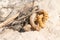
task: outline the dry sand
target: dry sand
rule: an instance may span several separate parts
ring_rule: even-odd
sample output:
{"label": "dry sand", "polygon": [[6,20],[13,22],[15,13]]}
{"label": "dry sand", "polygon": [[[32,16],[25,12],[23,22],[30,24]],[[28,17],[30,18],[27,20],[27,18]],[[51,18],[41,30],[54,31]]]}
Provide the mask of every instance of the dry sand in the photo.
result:
{"label": "dry sand", "polygon": [[[4,31],[0,33],[0,40],[60,40],[60,0],[39,0],[38,3],[40,9],[43,9],[47,11],[49,15],[49,18],[47,22],[46,23],[46,27],[45,28],[40,30],[39,32],[37,31],[32,31],[20,33],[16,31],[14,31],[11,29],[7,29]],[[2,1],[3,4],[2,5],[0,1],[0,7],[1,9],[1,5],[6,6],[7,6],[9,1],[7,0],[3,2],[3,0]],[[15,1],[17,4],[18,0],[15,0]],[[14,3],[15,2],[11,3],[14,4]],[[1,28],[0,30],[1,32]],[[5,2],[7,3],[4,3]],[[14,0],[13,0],[13,1],[14,1]]]}

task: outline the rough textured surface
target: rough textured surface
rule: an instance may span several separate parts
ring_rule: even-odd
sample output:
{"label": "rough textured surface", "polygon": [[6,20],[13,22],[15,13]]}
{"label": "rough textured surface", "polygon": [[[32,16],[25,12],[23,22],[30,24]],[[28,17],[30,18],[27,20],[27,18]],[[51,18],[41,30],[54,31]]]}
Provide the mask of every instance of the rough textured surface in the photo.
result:
{"label": "rough textured surface", "polygon": [[[29,13],[30,12],[29,10],[31,10],[31,8],[33,6],[33,0],[19,0],[17,1],[17,0],[5,0],[5,2],[8,2],[7,5],[4,6],[4,5],[3,6],[1,4],[2,7],[0,11],[2,12],[0,13],[1,15],[0,15],[0,22],[2,22],[3,25],[5,23],[6,26],[6,23],[5,22],[3,23],[3,21],[6,21],[7,22],[7,24],[9,24],[8,21],[6,21],[8,19],[16,15],[16,14],[19,13],[19,16],[17,17],[17,20],[14,21],[13,23],[11,23],[12,20],[10,20],[10,22],[11,24],[9,26],[14,29],[18,29],[19,28],[20,31],[20,28],[22,28],[22,27],[24,24],[23,23],[27,22],[29,20],[25,21],[28,18],[29,15],[32,15]],[[1,1],[4,3],[4,0]],[[17,28],[16,28],[17,25]],[[16,18],[16,17],[14,19]],[[12,18],[13,19],[13,18]],[[21,27],[20,27],[21,26]]]}
{"label": "rough textured surface", "polygon": [[[0,29],[0,40],[60,40],[60,23],[59,23],[60,22],[60,0],[40,0],[38,1],[39,3],[38,3],[40,9],[43,9],[48,11],[49,17],[48,21],[47,20],[46,27],[44,29],[41,29],[38,33],[37,31],[23,32],[23,33],[19,33],[20,32],[14,31],[12,29],[7,29],[5,31],[1,32],[2,28]],[[5,15],[5,13],[7,13],[7,15],[6,16],[2,16],[2,17],[6,17],[10,11],[13,9],[11,8],[8,10],[8,12],[7,12],[7,9],[5,9],[3,10],[4,7],[8,8],[7,6],[8,6],[8,3],[10,7],[13,7],[13,5],[15,10],[14,10],[14,12],[17,12],[16,10],[19,10],[19,7],[20,6],[19,3],[20,1],[19,0],[17,1],[17,0],[2,0],[0,1],[0,9],[1,9],[1,12],[3,10],[4,15]],[[15,5],[16,2],[17,4]],[[1,13],[2,13],[2,12],[0,13],[2,15]],[[4,12],[4,11],[6,11]],[[15,6],[14,5],[15,5]]]}

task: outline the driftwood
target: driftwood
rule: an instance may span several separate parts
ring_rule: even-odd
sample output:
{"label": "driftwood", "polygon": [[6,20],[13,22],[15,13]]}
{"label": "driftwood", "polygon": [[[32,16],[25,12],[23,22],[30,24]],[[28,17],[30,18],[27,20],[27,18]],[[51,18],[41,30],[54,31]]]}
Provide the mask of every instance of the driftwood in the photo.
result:
{"label": "driftwood", "polygon": [[[34,1],[27,4],[25,4],[25,6],[24,7],[21,7],[21,9],[19,11],[21,12],[21,14],[17,13],[15,15],[12,15],[12,17],[9,18],[0,24],[0,27],[6,26],[7,25],[10,24],[9,27],[11,27],[13,29],[13,28],[15,29],[18,30],[20,26],[21,26],[21,28],[23,28],[25,30],[28,31],[32,29],[32,30],[36,30],[39,31],[40,29],[44,27],[45,23],[47,21],[48,18],[48,13],[46,13],[46,11],[43,10],[39,10],[39,8],[38,8],[38,2],[37,1]],[[18,18],[14,21],[15,18],[18,16]],[[14,21],[15,23],[12,22]],[[18,7],[17,9],[19,9]],[[17,21],[16,23],[15,21]],[[35,21],[37,22],[35,23]],[[12,24],[10,24],[11,22]],[[16,26],[16,28],[14,26]],[[19,26],[18,28],[17,26]],[[29,21],[26,21],[29,20]],[[43,14],[41,15],[41,14]],[[23,19],[21,20],[21,19]],[[26,20],[26,19],[28,19]],[[36,23],[38,23],[36,24]],[[28,25],[28,24],[30,24]],[[30,18],[30,19],[29,18]],[[27,23],[27,24],[26,23]],[[22,25],[22,26],[21,25]],[[17,29],[16,29],[17,28]]]}
{"label": "driftwood", "polygon": [[16,13],[15,15],[9,18],[5,21],[0,24],[0,28],[9,24],[14,21],[14,20],[19,14],[20,13]]}

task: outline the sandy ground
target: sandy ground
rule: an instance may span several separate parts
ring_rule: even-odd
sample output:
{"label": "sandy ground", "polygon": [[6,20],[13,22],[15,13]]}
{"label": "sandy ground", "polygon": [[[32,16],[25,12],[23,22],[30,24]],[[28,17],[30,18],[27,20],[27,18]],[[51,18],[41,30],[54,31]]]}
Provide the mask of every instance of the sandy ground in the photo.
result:
{"label": "sandy ground", "polygon": [[[6,29],[5,31],[1,32],[0,33],[0,40],[60,40],[60,22],[59,24],[60,20],[60,7],[59,3],[60,5],[60,0],[40,0],[38,1],[39,3],[38,4],[40,9],[44,9],[44,10],[48,11],[49,17],[48,22],[47,20],[46,27],[45,28],[40,30],[39,32],[37,31],[32,31],[20,33],[16,31],[14,31],[11,29]],[[8,3],[7,1],[6,4]],[[6,5],[5,4],[5,6],[6,6]],[[1,29],[0,28],[0,30],[1,30]]]}

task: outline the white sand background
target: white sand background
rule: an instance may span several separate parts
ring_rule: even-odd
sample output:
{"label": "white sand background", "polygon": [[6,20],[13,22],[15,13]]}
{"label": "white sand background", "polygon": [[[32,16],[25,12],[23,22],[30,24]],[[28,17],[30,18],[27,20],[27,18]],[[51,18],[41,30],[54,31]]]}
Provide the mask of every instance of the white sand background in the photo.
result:
{"label": "white sand background", "polygon": [[[46,24],[46,27],[45,28],[40,30],[39,32],[37,31],[32,31],[21,33],[20,33],[16,31],[14,31],[10,29],[5,30],[5,32],[0,33],[0,40],[60,40],[60,0],[39,0],[38,3],[40,9],[43,9],[47,11],[48,12],[49,18]],[[7,1],[5,4],[6,4],[9,2]],[[17,0],[17,1],[18,1],[19,0]],[[7,5],[5,5],[5,6],[6,6]]]}

